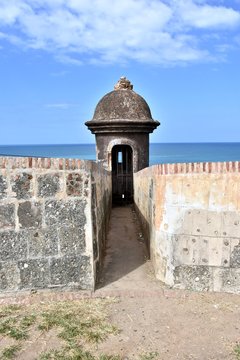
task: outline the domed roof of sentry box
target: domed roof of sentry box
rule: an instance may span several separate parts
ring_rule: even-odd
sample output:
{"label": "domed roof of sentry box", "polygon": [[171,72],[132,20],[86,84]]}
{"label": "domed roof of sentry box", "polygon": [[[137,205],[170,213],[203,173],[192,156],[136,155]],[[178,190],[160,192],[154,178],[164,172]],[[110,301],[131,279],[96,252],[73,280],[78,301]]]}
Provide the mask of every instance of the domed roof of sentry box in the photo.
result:
{"label": "domed roof of sentry box", "polygon": [[146,101],[139,95],[133,91],[133,85],[125,77],[121,77],[120,79],[114,87],[114,90],[106,94],[98,103],[95,109],[93,119],[85,123],[93,133],[122,132],[120,131],[137,132],[152,132],[160,123],[152,119],[151,111]]}
{"label": "domed roof of sentry box", "polygon": [[121,119],[132,120],[147,120],[152,119],[151,112],[149,107],[146,101],[139,95],[133,91],[133,86],[127,78],[122,76],[114,87],[114,90],[105,95],[98,103],[94,113],[93,120],[97,121],[108,120],[117,120]]}

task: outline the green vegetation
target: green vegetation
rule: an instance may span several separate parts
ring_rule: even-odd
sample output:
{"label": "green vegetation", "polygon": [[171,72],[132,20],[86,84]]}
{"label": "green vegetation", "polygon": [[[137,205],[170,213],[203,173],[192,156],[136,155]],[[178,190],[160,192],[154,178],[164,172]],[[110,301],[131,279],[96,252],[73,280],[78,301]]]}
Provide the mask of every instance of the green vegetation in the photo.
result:
{"label": "green vegetation", "polygon": [[36,317],[34,314],[22,315],[22,307],[13,305],[15,306],[8,306],[1,309],[0,314],[0,334],[10,337],[16,340],[26,340],[28,337],[29,328],[32,326],[35,321]]}
{"label": "green vegetation", "polygon": [[84,350],[84,346],[88,343],[98,343],[106,339],[109,334],[117,334],[118,330],[107,321],[107,306],[115,300],[113,299],[89,299],[91,300],[72,301],[57,303],[44,304],[26,307],[13,305],[4,307],[0,310],[0,334],[8,338],[14,339],[15,344],[7,347],[3,349],[0,358],[3,359],[15,359],[25,340],[31,338],[31,329],[43,333],[55,328],[57,336],[63,340],[63,347],[57,350],[53,349],[40,355],[39,360],[55,359],[74,360],[120,360],[119,356],[114,356],[102,355],[96,358],[93,354]]}
{"label": "green vegetation", "polygon": [[100,355],[100,357],[96,357],[94,356],[89,352],[84,351],[80,348],[78,347],[74,347],[70,348],[66,347],[66,348],[60,351],[54,350],[48,351],[50,352],[45,353],[40,356],[39,360],[120,360],[120,356],[104,355]]}
{"label": "green vegetation", "polygon": [[2,353],[1,359],[5,360],[6,359],[14,359],[16,355],[21,348],[21,345],[19,344],[15,344],[17,345],[13,345],[5,348]]}
{"label": "green vegetation", "polygon": [[109,301],[103,300],[97,300],[85,301],[83,302],[71,302],[73,303],[66,302],[61,304],[61,306],[56,306],[56,304],[50,305],[47,310],[41,313],[41,318],[38,327],[39,330],[44,331],[49,331],[51,328],[56,327],[60,328],[61,330],[58,336],[67,342],[71,343],[80,339],[84,339],[88,342],[97,343],[103,341],[110,334],[117,334],[117,329],[106,321],[106,314],[104,310]]}
{"label": "green vegetation", "polygon": [[238,343],[234,348],[234,354],[236,355],[236,359],[239,360],[240,360],[240,343]]}
{"label": "green vegetation", "polygon": [[[22,349],[26,340],[31,341],[32,332],[38,337],[45,336],[51,329],[59,339],[58,344],[59,348],[53,348],[38,355],[38,360],[121,360],[121,357],[117,355],[97,355],[92,351],[93,347],[89,344],[97,344],[105,340],[111,334],[115,335],[119,332],[116,327],[109,323],[107,313],[108,306],[116,300],[112,299],[85,299],[87,300],[75,301],[55,302],[43,304],[24,306],[19,306],[13,305],[0,308],[0,333],[4,338],[9,339],[9,344],[0,352],[0,360],[17,359],[19,353]],[[148,352],[139,356],[139,360],[158,360],[158,353],[154,352]]]}
{"label": "green vegetation", "polygon": [[158,355],[160,355],[156,352],[148,352],[150,353],[145,353],[141,355],[140,356],[140,360],[156,360],[158,359]]}

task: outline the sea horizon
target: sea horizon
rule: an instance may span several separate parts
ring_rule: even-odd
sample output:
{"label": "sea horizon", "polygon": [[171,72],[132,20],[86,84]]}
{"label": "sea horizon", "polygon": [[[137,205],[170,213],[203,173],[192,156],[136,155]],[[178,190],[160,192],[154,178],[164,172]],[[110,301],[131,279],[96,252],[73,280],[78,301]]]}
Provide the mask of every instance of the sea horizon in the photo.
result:
{"label": "sea horizon", "polygon": [[[160,143],[150,142],[150,151],[149,164],[151,165],[163,163],[176,163],[199,162],[209,162],[240,161],[240,142],[179,142],[175,143],[165,142]],[[0,145],[0,156],[11,156],[34,157],[70,158],[76,158],[86,160],[96,160],[96,143],[77,143],[55,144],[14,144]]]}
{"label": "sea horizon", "polygon": [[[96,145],[96,143],[94,142],[91,142],[87,143],[38,143],[30,144],[32,143],[16,144],[18,143],[12,144],[0,144],[0,149],[1,147],[10,146],[44,146],[67,145]],[[237,144],[240,143],[240,141],[205,141],[191,142],[187,141],[185,142],[148,142],[151,144],[216,144],[223,144],[227,143],[231,144],[233,143]]]}

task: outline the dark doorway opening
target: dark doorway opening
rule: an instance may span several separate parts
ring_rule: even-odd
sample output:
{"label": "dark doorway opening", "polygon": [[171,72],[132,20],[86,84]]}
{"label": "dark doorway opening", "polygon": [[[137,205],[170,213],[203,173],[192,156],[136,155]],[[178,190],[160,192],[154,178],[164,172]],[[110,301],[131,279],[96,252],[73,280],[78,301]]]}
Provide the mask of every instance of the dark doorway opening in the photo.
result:
{"label": "dark doorway opening", "polygon": [[133,202],[133,157],[132,148],[128,145],[115,145],[112,150],[112,194],[113,204],[122,205],[129,204]]}

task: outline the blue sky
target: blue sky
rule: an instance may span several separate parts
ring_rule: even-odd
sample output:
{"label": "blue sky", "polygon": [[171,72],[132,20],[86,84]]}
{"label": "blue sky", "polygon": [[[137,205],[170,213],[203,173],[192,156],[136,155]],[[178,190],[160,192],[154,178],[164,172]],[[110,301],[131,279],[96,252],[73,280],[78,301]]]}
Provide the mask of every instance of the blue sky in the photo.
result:
{"label": "blue sky", "polygon": [[224,1],[204,0],[41,0],[0,0],[0,144],[90,143],[96,141],[83,123],[92,118],[95,106],[102,96],[111,90],[121,76],[125,76],[134,84],[134,90],[145,98],[151,109],[153,118],[160,121],[161,125],[151,136],[151,142],[171,142],[240,141],[240,0]]}

